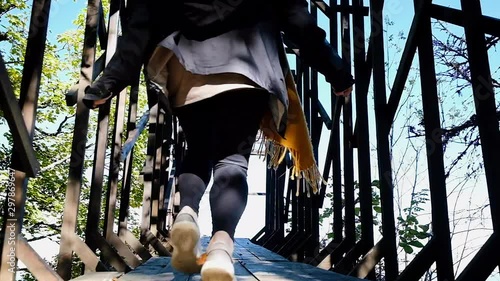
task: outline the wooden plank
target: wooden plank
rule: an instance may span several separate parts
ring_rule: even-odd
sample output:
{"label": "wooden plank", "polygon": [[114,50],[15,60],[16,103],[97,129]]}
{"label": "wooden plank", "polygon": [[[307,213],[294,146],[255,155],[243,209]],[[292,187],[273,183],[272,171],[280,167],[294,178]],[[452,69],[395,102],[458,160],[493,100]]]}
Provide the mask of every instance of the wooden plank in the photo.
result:
{"label": "wooden plank", "polygon": [[[383,237],[375,246],[371,248],[368,252],[358,263],[355,267],[350,273],[350,275],[355,276],[361,278],[366,278],[375,267],[378,262],[383,258]],[[406,279],[401,279],[404,280]]]}
{"label": "wooden plank", "polygon": [[[241,246],[236,242],[233,254],[233,259],[237,261],[246,261],[250,260],[259,261],[259,258],[254,254],[249,251],[244,247]],[[202,236],[200,240],[200,244],[203,252],[205,252],[210,240],[210,237],[206,236]],[[238,241],[239,240],[244,241],[242,242],[243,244],[245,240],[250,241],[247,239],[237,238],[234,240]]]}
{"label": "wooden plank", "polygon": [[121,281],[134,281],[138,280],[143,281],[167,281],[171,280],[180,281],[185,281],[189,280],[189,275],[178,272],[173,269],[170,264],[170,258],[164,257],[153,257],[145,263],[137,268],[131,272],[126,274],[118,279]]}
{"label": "wooden plank", "polygon": [[257,263],[250,262],[242,265],[259,280],[264,281],[297,281],[295,280],[320,281],[328,280],[337,281],[359,281],[360,279],[343,275],[315,267],[307,264],[287,261],[288,262],[281,262],[261,261]]}
{"label": "wooden plank", "polygon": [[[100,16],[99,19],[98,32],[98,36],[101,49],[105,50],[110,48],[109,47],[110,41],[116,44],[116,37],[111,40],[107,39],[114,34],[110,31],[106,32],[107,28],[106,27],[106,23],[104,17],[105,16]],[[102,2],[100,2],[99,5],[99,13],[100,15],[104,15],[104,11]],[[113,2],[110,2],[113,8],[113,4],[117,5]],[[110,16],[110,23],[112,20],[112,16]],[[108,25],[111,27],[111,24]]]}
{"label": "wooden plank", "polygon": [[148,244],[150,245],[157,251],[158,255],[163,256],[171,256],[171,254],[167,248],[162,243],[153,233],[148,230],[144,233],[143,242],[144,244]]}
{"label": "wooden plank", "polygon": [[422,14],[424,1],[420,1],[420,7],[417,8],[408,35],[396,74],[387,105],[387,116],[389,122],[393,123],[397,112],[402,95],[405,89],[405,87],[416,52],[419,41],[421,36],[419,32],[419,28],[421,25],[424,18]]}
{"label": "wooden plank", "polygon": [[119,272],[91,272],[74,279],[69,280],[72,281],[114,281],[118,279],[119,277],[123,275],[123,273]]}
{"label": "wooden plank", "polygon": [[[162,135],[164,127],[164,119],[165,115],[158,109],[155,122],[153,124],[154,132],[150,131],[150,135],[154,134],[151,140],[152,142],[147,145],[152,144],[152,172],[151,187],[150,204],[149,229],[155,236],[159,238],[163,236],[160,231],[161,227],[159,225],[159,208],[163,203],[160,198],[160,190],[162,186],[161,179],[162,161],[163,163],[162,150],[162,143],[163,145]],[[154,93],[147,93],[150,95]]]}
{"label": "wooden plank", "polygon": [[108,181],[106,192],[103,231],[104,235],[107,239],[114,234],[113,229],[115,218],[117,198],[118,196],[118,186],[120,170],[120,155],[121,155],[123,127],[124,127],[126,91],[122,91],[116,98],[116,104],[113,134],[114,144],[111,148],[111,152],[112,158],[110,159]]}
{"label": "wooden plank", "polygon": [[105,240],[108,241],[111,246],[115,248],[118,253],[122,258],[126,264],[133,268],[137,267],[142,263],[126,244],[114,233],[108,233],[109,237]]}
{"label": "wooden plank", "polygon": [[477,280],[486,280],[495,267],[498,263],[498,259],[493,259],[490,257],[496,256],[500,247],[500,237],[497,233],[493,233],[488,239],[485,243],[475,255],[466,267],[460,274],[457,278],[456,281]]}
{"label": "wooden plank", "polygon": [[[121,281],[134,281],[138,280],[143,281],[162,281],[166,280],[187,281],[201,280],[201,276],[197,274],[190,275],[184,274],[173,269],[170,264],[171,257],[154,257],[131,272],[118,279]],[[235,272],[238,281],[246,281],[257,280],[241,263],[235,263]]]}
{"label": "wooden plank", "polygon": [[270,261],[288,261],[287,259],[282,256],[275,253],[267,249],[260,246],[254,244],[248,239],[236,238],[235,241],[238,248],[238,246],[245,249],[261,260]]}
{"label": "wooden plank", "polygon": [[14,141],[17,145],[15,147],[23,165],[23,167],[15,167],[20,170],[21,170],[27,174],[27,176],[34,177],[38,172],[40,168],[33,149],[28,131],[22,114],[12,88],[11,83],[2,57],[0,53],[0,108],[3,112],[9,126]]}
{"label": "wooden plank", "polygon": [[[238,262],[234,264],[235,270],[236,280],[239,281],[253,281],[258,280],[255,276],[244,267],[241,263]],[[189,281],[201,281],[201,275],[197,274],[190,276]]]}
{"label": "wooden plank", "polygon": [[52,267],[47,264],[45,260],[41,258],[38,254],[28,243],[24,237],[18,236],[18,243],[16,251],[16,256],[22,261],[37,280],[54,281],[63,281],[63,279],[54,271]]}
{"label": "wooden plank", "polygon": [[[84,46],[82,54],[81,67],[79,83],[79,89],[77,97],[78,104],[77,104],[73,138],[72,143],[72,150],[68,176],[68,180],[66,192],[60,243],[60,249],[58,257],[57,268],[58,274],[66,280],[71,278],[73,250],[72,246],[75,246],[72,240],[79,241],[74,239],[75,231],[78,219],[78,206],[80,202],[81,189],[83,177],[84,164],[88,129],[89,111],[81,101],[83,97],[85,88],[90,84],[93,77],[93,64],[95,56],[95,50],[97,38],[98,6],[101,0],[89,0],[87,7],[86,25],[84,39]],[[92,256],[94,252],[90,251],[88,255]],[[95,269],[97,263],[92,260]]]}
{"label": "wooden plank", "polygon": [[394,186],[392,178],[392,166],[390,154],[391,153],[388,135],[391,125],[386,118],[387,110],[387,90],[385,73],[384,44],[384,33],[379,31],[384,28],[383,11],[383,0],[370,0],[371,11],[370,16],[372,56],[373,71],[373,92],[375,112],[377,147],[378,169],[380,184],[380,193],[382,208],[382,217],[384,222],[382,228],[383,235],[385,242],[385,254],[384,258],[385,272],[385,278],[388,280],[395,280],[399,272],[398,267],[397,247],[395,223],[394,212]]}
{"label": "wooden plank", "polygon": [[[111,157],[109,165],[109,173],[106,194],[105,212],[103,228],[104,237],[108,239],[113,233],[114,216],[116,208],[117,194],[120,169],[120,152],[122,145],[122,136],[124,124],[123,124],[125,109],[126,90],[122,90],[116,98],[116,109],[114,115],[113,146],[111,146]],[[110,6],[110,14],[108,28],[108,33],[106,34],[106,27],[103,20],[100,20],[100,24],[98,30],[100,40],[107,40],[105,41],[100,41],[102,46],[106,44],[107,53],[110,55],[106,57],[106,63],[107,65],[115,53],[116,49],[119,30],[119,12],[122,1],[111,1]],[[100,13],[103,14],[102,1],[100,4]],[[106,38],[101,37],[106,35]]]}
{"label": "wooden plank", "polygon": [[[98,233],[91,233],[87,240],[91,240],[101,251],[101,258],[111,265],[114,268],[118,271],[123,272],[127,272],[131,271],[131,267],[127,264],[117,251],[117,250],[110,245],[107,240]],[[125,245],[122,246],[126,247]]]}
{"label": "wooden plank", "polygon": [[104,173],[106,162],[106,157],[108,140],[110,105],[109,100],[108,102],[99,107],[99,108],[95,141],[93,163],[90,187],[90,192],[88,204],[87,218],[85,230],[85,242],[94,253],[97,250],[98,246],[95,239],[88,239],[93,235],[99,232],[99,226],[101,223],[101,212],[103,188],[104,177]]}
{"label": "wooden plank", "polygon": [[[254,262],[250,261],[246,262],[235,262],[235,268],[236,278],[238,281],[261,280],[297,280],[301,279],[306,280],[316,280],[320,281],[324,280],[343,281],[359,281],[360,279],[343,275],[311,266],[306,264],[293,262],[281,262],[259,261]],[[120,281],[161,281],[165,280],[184,281],[190,281],[201,280],[200,274],[187,275],[174,270],[170,264],[171,257],[154,257],[134,270],[117,279]]]}
{"label": "wooden plank", "polygon": [[233,258],[238,261],[244,262],[251,261],[255,261],[255,262],[260,260],[257,256],[246,249],[245,248],[237,247],[236,247],[233,254]]}
{"label": "wooden plank", "polygon": [[[150,251],[144,252],[143,250],[139,251],[142,244],[138,245],[134,236],[132,234],[133,239],[126,238],[129,236],[129,232],[127,228],[127,221],[129,213],[130,198],[132,177],[133,147],[127,156],[124,162],[121,191],[119,214],[119,237],[126,240],[143,259],[148,259],[152,256],[150,255],[146,258]],[[129,98],[128,120],[127,125],[127,139],[131,138],[134,133],[136,125],[138,94],[138,83],[139,78],[138,77],[135,85],[131,87]]]}
{"label": "wooden plank", "polygon": [[[39,169],[36,159],[25,158],[26,154],[30,157],[35,155],[29,155],[33,149],[31,144],[35,128],[38,99],[42,70],[48,26],[48,19],[51,5],[51,1],[41,0],[33,2],[30,24],[29,35],[27,43],[20,88],[20,93],[19,106],[22,107],[21,116],[17,116],[19,122],[24,121],[29,135],[28,151],[23,147],[27,143],[22,143],[20,148],[16,140],[16,134],[21,132],[13,132],[14,142],[14,150],[11,159],[11,167],[14,169],[25,168],[22,170],[32,177],[36,176]],[[15,101],[14,94],[10,88],[10,92],[5,93],[7,96],[5,100],[9,100],[8,96]],[[18,109],[14,103],[8,102],[9,106],[13,106],[12,110]],[[10,84],[8,77],[4,77],[7,79],[7,85],[1,86],[9,88]],[[26,165],[31,165],[30,169],[26,170]],[[2,73],[6,67],[3,65]],[[20,152],[19,149],[25,150]],[[8,74],[1,74],[3,76]],[[7,113],[6,117],[9,117]]]}
{"label": "wooden plank", "polygon": [[134,234],[127,229],[120,229],[119,238],[124,242],[131,247],[132,250],[140,256],[142,260],[147,260],[151,258],[152,256],[148,249],[146,249],[142,243],[134,236]]}
{"label": "wooden plank", "polygon": [[[436,4],[432,4],[430,11],[432,18],[449,23],[460,26],[464,25],[464,21],[463,11],[461,10]],[[482,15],[480,16],[481,27],[485,33],[495,36],[500,37],[500,19],[488,16]]]}
{"label": "wooden plank", "polygon": [[81,239],[76,233],[73,233],[68,235],[69,244],[70,250],[74,250],[76,254],[85,265],[85,269],[88,271],[106,271],[108,270],[107,266],[103,264],[91,249]]}
{"label": "wooden plank", "polygon": [[141,178],[143,185],[143,191],[142,214],[140,226],[141,234],[140,241],[144,243],[151,228],[152,202],[153,177],[154,175],[154,160],[156,151],[154,147],[155,142],[156,138],[156,125],[157,115],[159,114],[157,105],[155,105],[150,108],[148,134],[148,138],[145,163],[143,169],[141,173]]}
{"label": "wooden plank", "polygon": [[[248,239],[235,239],[235,256],[241,253],[243,257],[250,257],[245,259],[237,259],[234,265],[235,266],[236,280],[240,281],[261,280],[311,280],[355,281],[360,279],[354,277],[346,276],[340,274],[325,270],[303,263],[291,262],[281,257],[281,261],[276,261],[278,255],[274,255],[268,250],[250,243]],[[173,269],[170,263],[171,257],[153,257],[142,265],[118,279],[120,281],[158,281],[162,280],[189,281],[201,280],[200,274],[187,275],[179,272]],[[205,250],[209,242],[209,237],[201,237],[201,246]],[[254,254],[259,253],[264,254],[261,256]],[[250,248],[254,253],[250,252]]]}

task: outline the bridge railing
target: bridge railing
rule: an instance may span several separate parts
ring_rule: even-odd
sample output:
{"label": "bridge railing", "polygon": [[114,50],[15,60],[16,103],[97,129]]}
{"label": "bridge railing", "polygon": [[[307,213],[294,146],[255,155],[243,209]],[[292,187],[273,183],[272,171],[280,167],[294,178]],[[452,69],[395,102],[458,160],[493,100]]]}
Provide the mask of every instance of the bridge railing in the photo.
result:
{"label": "bridge railing", "polygon": [[[327,260],[331,270],[363,278],[375,279],[375,266],[382,264],[384,280],[419,280],[434,264],[438,280],[486,280],[498,264],[490,250],[498,243],[499,166],[492,159],[499,156],[499,144],[498,119],[484,34],[498,36],[499,19],[482,15],[480,1],[462,1],[462,10],[445,7],[428,1],[414,1],[415,13],[405,44],[394,81],[387,87],[384,53],[388,47],[384,45],[384,1],[378,0],[368,1],[346,1],[310,1],[313,15],[319,10],[328,18],[331,43],[335,46],[341,41],[341,53],[347,64],[352,62],[356,84],[352,99],[332,98],[330,112],[326,112],[318,97],[318,75],[306,66],[296,63],[297,80],[314,145],[318,147],[324,127],[329,130],[329,142],[324,162],[323,175],[325,179],[331,178],[333,206],[324,206],[325,186],[320,196],[311,201],[295,195],[296,182],[279,176],[285,172],[285,163],[276,171],[268,171],[267,206],[274,206],[267,213],[265,227],[253,238],[253,242],[260,244],[287,257],[317,265]],[[436,73],[431,20],[438,20],[463,27],[465,31],[474,100],[481,142],[494,233],[460,274],[455,277],[450,237],[449,217],[442,137]],[[419,59],[423,117],[425,130],[433,236],[405,268],[401,268],[398,259],[394,198],[394,173],[389,138],[417,50]],[[378,183],[380,192],[382,224],[382,237],[376,242],[374,238],[372,200],[373,184],[370,149],[368,113],[374,113]],[[332,240],[326,245],[320,245],[317,222],[320,207],[332,207]],[[368,91],[373,90],[374,111],[368,107]],[[359,203],[359,219],[355,214]],[[369,36],[365,39],[365,30],[369,31]],[[365,27],[365,17],[370,24]],[[352,157],[355,150],[357,158]],[[360,193],[355,197],[356,189]]]}
{"label": "bridge railing", "polygon": [[[140,239],[127,229],[133,153],[129,153],[122,163],[120,158],[122,146],[121,136],[125,133],[130,137],[138,132],[135,127],[138,109],[138,87],[134,85],[129,92],[124,91],[116,98],[115,109],[111,111],[111,102],[99,108],[90,191],[84,240],[76,234],[77,221],[84,178],[84,165],[90,117],[89,111],[81,102],[84,89],[100,75],[116,48],[120,22],[119,14],[124,5],[124,1],[111,1],[107,26],[102,1],[88,0],[80,76],[79,82],[66,97],[68,105],[76,105],[76,114],[64,209],[60,239],[60,249],[55,269],[48,265],[23,237],[21,233],[23,223],[25,202],[28,177],[36,176],[39,169],[31,143],[34,129],[41,74],[51,1],[35,0],[33,4],[19,105],[16,100],[2,59],[1,62],[1,105],[14,139],[14,146],[8,190],[5,203],[2,233],[2,260],[0,271],[0,280],[14,280],[19,259],[38,280],[70,280],[74,271],[75,257],[82,261],[86,271],[108,271],[127,272],[154,255],[170,255],[165,243],[159,239],[166,239],[167,219],[167,208],[157,200],[170,199],[170,193],[160,192],[160,188],[166,191],[167,184],[171,189],[173,180],[168,173],[174,167],[168,165],[170,137],[166,135],[172,121],[157,109],[158,98],[150,94],[150,136],[147,162],[143,174],[145,184],[145,215]],[[118,233],[114,231],[116,205],[119,193],[121,195],[118,222]],[[108,161],[108,135],[113,135],[113,143]],[[127,104],[128,108],[126,131],[123,125]],[[98,47],[105,52],[96,59]],[[114,118],[113,127],[110,126],[110,118]],[[118,190],[118,183],[121,179],[121,190]],[[105,170],[109,173],[105,183]],[[104,212],[100,211],[104,201]],[[170,184],[159,183],[160,177],[162,181]],[[107,160],[110,166],[105,167]]]}

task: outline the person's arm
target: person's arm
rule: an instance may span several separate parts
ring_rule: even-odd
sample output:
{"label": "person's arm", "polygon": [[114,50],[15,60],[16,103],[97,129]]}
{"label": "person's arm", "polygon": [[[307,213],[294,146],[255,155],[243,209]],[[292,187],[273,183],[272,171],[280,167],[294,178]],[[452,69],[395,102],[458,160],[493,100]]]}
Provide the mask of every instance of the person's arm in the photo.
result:
{"label": "person's arm", "polygon": [[101,77],[95,81],[87,91],[102,91],[116,94],[122,91],[126,87],[138,79],[140,70],[145,59],[144,57],[151,37],[149,25],[149,9],[144,1],[127,1],[129,2],[126,8],[121,10],[121,17],[123,25],[122,35],[118,39],[116,50],[111,59],[105,68]]}
{"label": "person's arm", "polygon": [[281,26],[286,38],[298,47],[300,52],[300,57],[303,62],[324,75],[326,79],[332,86],[338,95],[344,95],[346,90],[350,89],[355,82],[347,67],[338,54],[337,50],[332,47],[326,39],[326,32],[318,26],[315,20],[308,10],[308,2],[304,0],[289,0],[281,2],[285,5],[281,15]]}

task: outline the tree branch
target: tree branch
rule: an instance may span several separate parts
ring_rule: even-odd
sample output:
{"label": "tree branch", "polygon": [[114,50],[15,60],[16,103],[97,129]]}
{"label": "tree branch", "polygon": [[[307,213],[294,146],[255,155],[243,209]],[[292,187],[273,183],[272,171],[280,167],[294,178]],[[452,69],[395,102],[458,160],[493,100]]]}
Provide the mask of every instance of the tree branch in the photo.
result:
{"label": "tree branch", "polygon": [[51,137],[58,136],[62,131],[64,127],[70,118],[71,118],[75,115],[70,115],[72,116],[65,116],[64,120],[60,123],[56,131],[52,133],[47,132],[43,130],[38,127],[35,127],[36,131],[46,137]]}
{"label": "tree branch", "polygon": [[28,242],[33,242],[45,239],[51,239],[49,238],[58,234],[46,234],[48,235],[44,235],[31,238],[26,240]]}
{"label": "tree branch", "polygon": [[[55,167],[58,166],[58,165],[70,160],[71,159],[71,155],[69,155],[47,166],[43,167],[40,169],[40,173],[42,173]],[[86,149],[90,148],[94,144],[90,144],[86,146]]]}
{"label": "tree branch", "polygon": [[[10,61],[4,62],[5,65],[12,64],[21,64],[25,62],[22,60],[17,60],[15,61]],[[3,41],[4,41],[2,37],[3,34],[0,33],[0,42]]]}
{"label": "tree branch", "polygon": [[472,147],[478,144],[479,142],[479,137],[478,137],[474,140],[469,142],[465,149],[453,160],[445,174],[446,179],[447,178],[450,176],[452,170],[462,159],[467,153],[471,147]]}
{"label": "tree branch", "polygon": [[0,18],[6,14],[8,12],[16,8],[17,7],[13,4],[5,4],[5,7],[2,3],[2,5],[0,5]]}
{"label": "tree branch", "polygon": [[[463,131],[470,128],[474,128],[478,126],[477,116],[478,115],[474,114],[466,121],[459,125],[451,127],[447,129],[443,129],[442,135],[443,137],[443,144],[447,144],[451,139],[459,135]],[[421,137],[425,136],[425,131],[418,129],[414,126],[408,126],[410,134],[407,138],[412,138]],[[497,110],[496,115],[496,119],[500,122],[500,110]]]}
{"label": "tree branch", "polygon": [[61,226],[61,224],[49,223],[41,221],[42,222],[37,222],[32,224],[30,228],[32,229],[36,229],[36,233],[40,233],[41,230],[47,230],[55,231],[55,233],[51,233],[44,235],[31,238],[27,241],[33,241],[38,240],[49,237],[55,235],[60,232]]}
{"label": "tree branch", "polygon": [[6,33],[2,32],[0,32],[0,42],[7,41],[8,39],[8,37]]}

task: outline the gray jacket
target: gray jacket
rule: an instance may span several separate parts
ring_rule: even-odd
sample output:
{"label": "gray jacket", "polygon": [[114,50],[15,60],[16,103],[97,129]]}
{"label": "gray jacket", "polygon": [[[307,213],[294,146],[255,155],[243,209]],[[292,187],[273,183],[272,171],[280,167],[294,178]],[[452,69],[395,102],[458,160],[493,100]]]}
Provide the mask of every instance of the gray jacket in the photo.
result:
{"label": "gray jacket", "polygon": [[[288,103],[287,88],[285,82],[285,76],[289,69],[278,26],[272,22],[261,22],[254,26],[230,31],[212,38],[202,41],[190,40],[186,38],[179,32],[175,32],[162,41],[159,45],[173,51],[176,56],[188,72],[202,75],[226,73],[237,73],[245,76],[267,91],[272,94],[269,102],[278,131],[283,133],[287,119],[286,110]],[[147,70],[150,79],[159,84],[159,89],[164,88],[165,78],[160,76],[168,71],[163,70],[166,66],[161,52],[157,52],[152,56],[150,66]]]}
{"label": "gray jacket", "polygon": [[[308,11],[308,2],[304,0],[286,0],[278,11],[274,11],[276,20],[269,33],[276,37],[263,36],[260,44],[251,44],[255,48],[252,54],[260,54],[266,52],[270,62],[275,65],[260,66],[260,61],[248,71],[265,70],[262,75],[248,74],[252,76],[262,76],[253,78],[260,79],[260,83],[274,93],[282,92],[282,82],[278,83],[273,79],[281,80],[279,68],[285,65],[283,57],[280,64],[274,64],[282,46],[279,31],[283,31],[288,40],[299,48],[301,61],[325,75],[326,79],[336,91],[342,91],[354,84],[354,79],[337,53],[327,41],[325,31],[318,27],[314,19]],[[165,37],[176,29],[172,14],[177,12],[170,7],[169,1],[155,0],[157,1],[129,0],[123,22],[123,36],[118,43],[117,51],[105,69],[102,77],[91,86],[111,92],[117,93],[127,86],[137,81],[138,74],[142,65],[147,62],[155,46]],[[261,9],[272,9],[270,5],[263,5]],[[188,68],[192,67],[189,61],[184,60]],[[277,46],[276,50],[270,46]]]}

